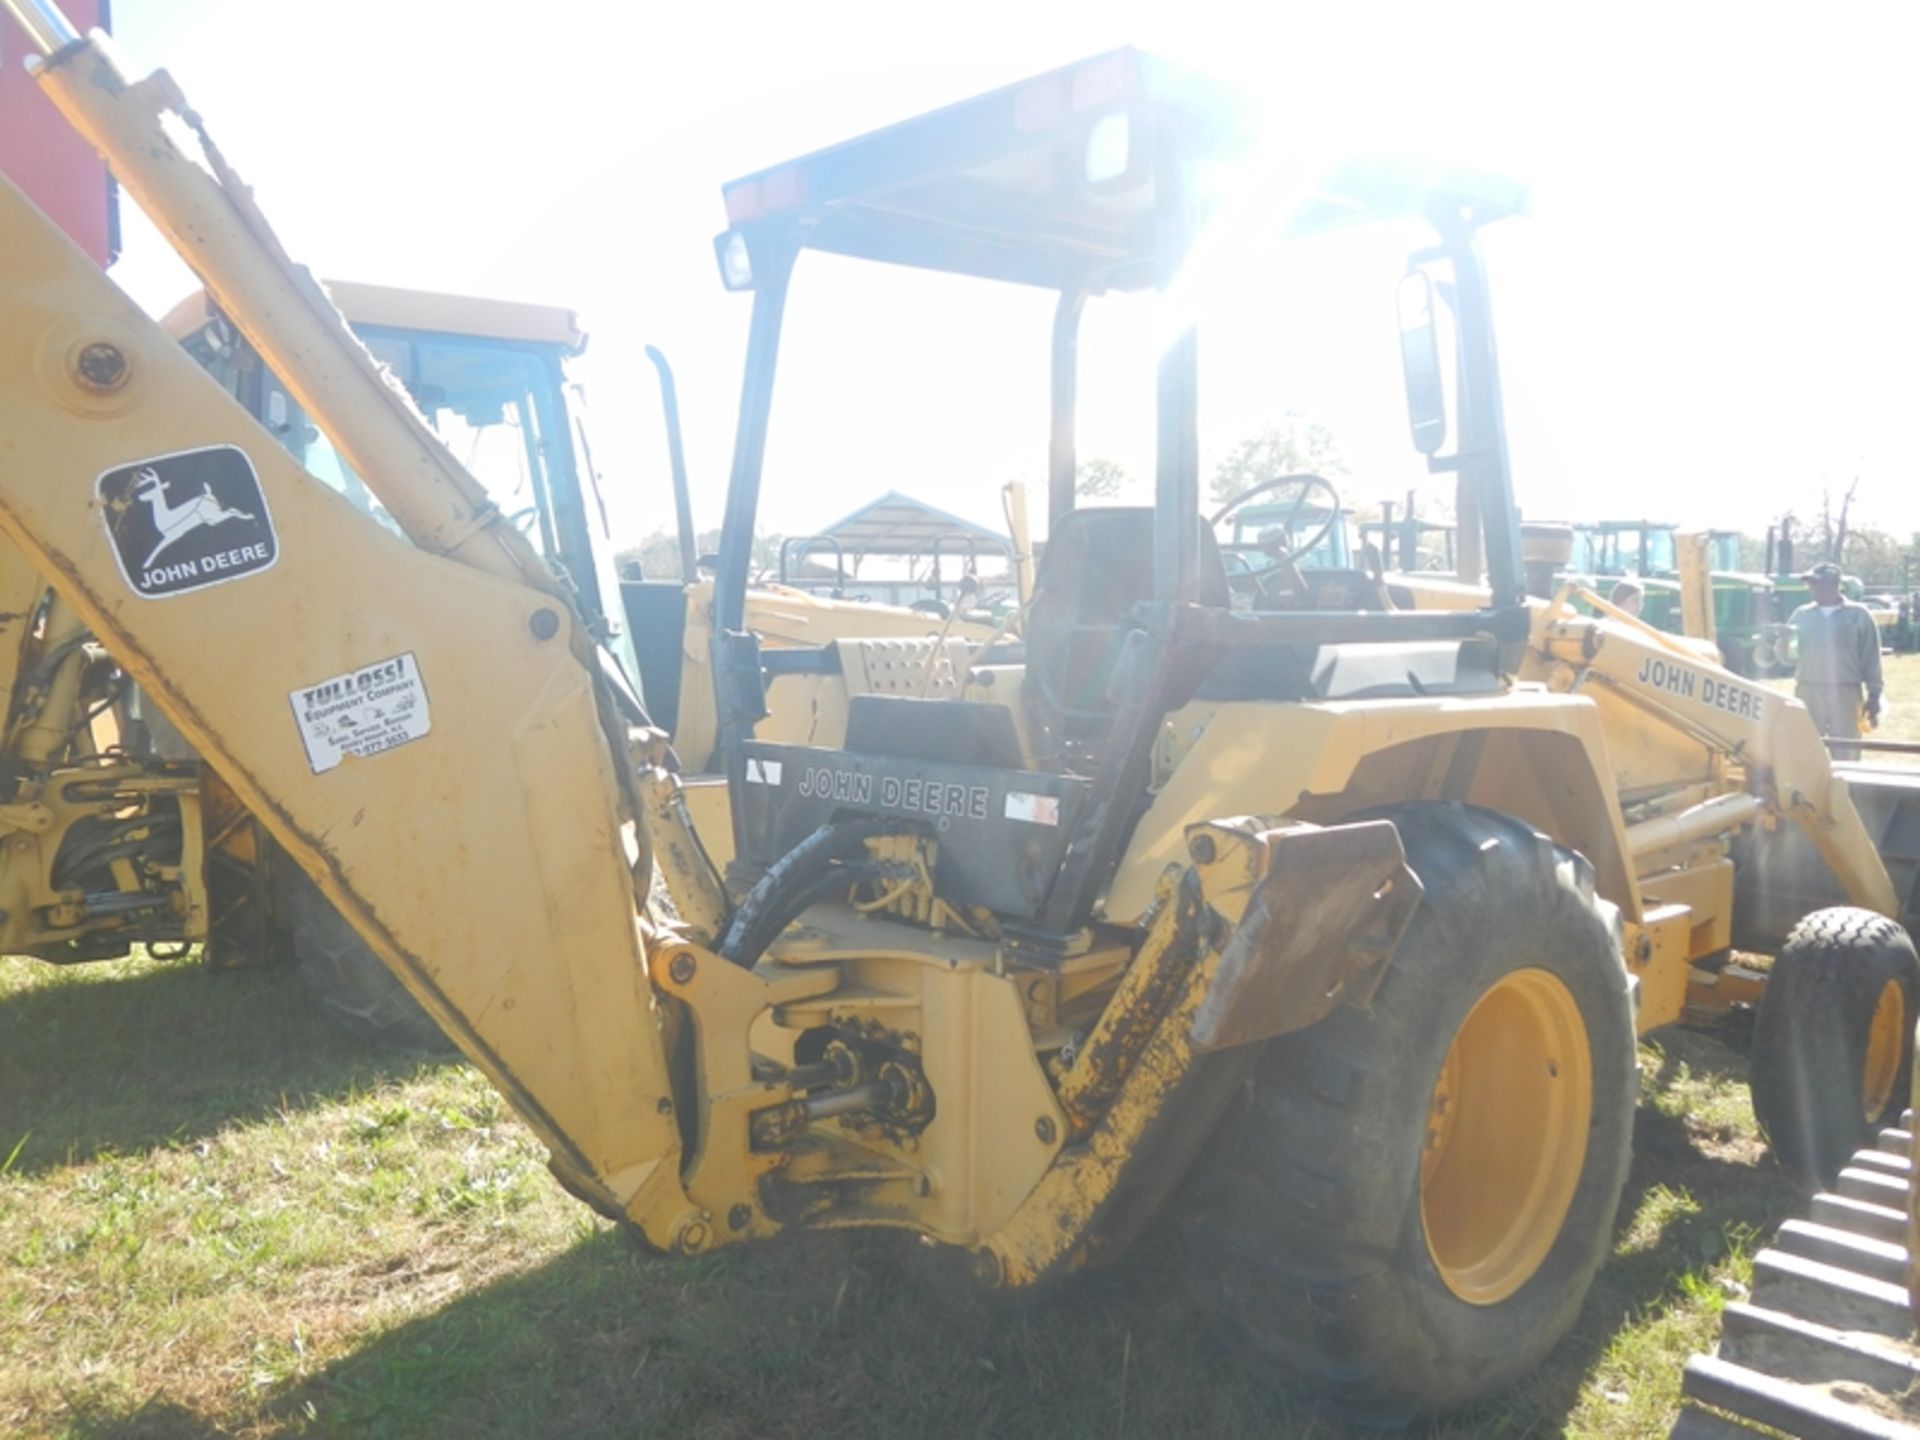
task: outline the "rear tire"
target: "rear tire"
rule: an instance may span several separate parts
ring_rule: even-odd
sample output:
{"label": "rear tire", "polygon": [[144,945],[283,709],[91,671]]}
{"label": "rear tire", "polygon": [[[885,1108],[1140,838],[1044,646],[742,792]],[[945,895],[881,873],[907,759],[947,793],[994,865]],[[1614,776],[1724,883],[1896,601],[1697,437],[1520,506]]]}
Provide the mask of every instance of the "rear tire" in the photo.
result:
{"label": "rear tire", "polygon": [[1629,990],[1612,907],[1594,896],[1590,865],[1508,816],[1457,805],[1414,805],[1390,811],[1426,893],[1369,1009],[1342,1008],[1315,1027],[1268,1042],[1198,1163],[1179,1209],[1195,1296],[1254,1370],[1303,1380],[1346,1409],[1389,1421],[1471,1405],[1522,1379],[1567,1333],[1606,1254],[1628,1165],[1638,1080]]}
{"label": "rear tire", "polygon": [[1756,1117],[1780,1163],[1798,1183],[1810,1189],[1830,1186],[1855,1151],[1871,1145],[1880,1126],[1894,1122],[1903,1106],[1912,1062],[1912,1031],[1920,989],[1920,963],[1912,940],[1898,923],[1871,911],[1846,906],[1812,912],[1798,923],[1776,957],[1756,1014],[1750,1060],[1751,1092]]}
{"label": "rear tire", "polygon": [[273,877],[276,910],[305,987],[334,1020],[361,1038],[395,1049],[426,1051],[447,1049],[450,1043],[435,1022],[304,872],[282,853],[276,853]]}

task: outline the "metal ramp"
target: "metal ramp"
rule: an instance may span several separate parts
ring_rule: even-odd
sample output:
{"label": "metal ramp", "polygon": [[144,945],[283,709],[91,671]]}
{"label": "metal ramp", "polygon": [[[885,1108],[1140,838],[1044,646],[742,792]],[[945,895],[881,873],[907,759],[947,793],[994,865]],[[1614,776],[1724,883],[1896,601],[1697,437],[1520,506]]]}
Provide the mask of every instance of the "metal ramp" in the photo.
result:
{"label": "metal ramp", "polygon": [[1920,1350],[1907,1283],[1909,1206],[1913,1186],[1911,1110],[1899,1129],[1882,1130],[1876,1148],[1857,1152],[1831,1191],[1814,1196],[1807,1218],[1787,1221],[1770,1247],[1755,1256],[1752,1299],[1726,1304],[1718,1352],[1689,1360],[1682,1381],[1688,1403],[1670,1432],[1671,1440],[1747,1440],[1779,1432],[1809,1440],[1920,1440]]}

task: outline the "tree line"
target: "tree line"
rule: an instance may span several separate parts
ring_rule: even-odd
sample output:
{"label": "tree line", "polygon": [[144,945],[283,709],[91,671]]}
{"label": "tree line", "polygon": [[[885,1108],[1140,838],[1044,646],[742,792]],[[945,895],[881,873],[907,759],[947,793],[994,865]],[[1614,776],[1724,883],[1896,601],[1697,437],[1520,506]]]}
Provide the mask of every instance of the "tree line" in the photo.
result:
{"label": "tree line", "polygon": [[[1816,502],[1781,514],[1772,526],[1776,543],[1783,532],[1793,536],[1793,569],[1800,570],[1821,560],[1831,560],[1870,588],[1920,588],[1920,532],[1902,538],[1885,529],[1858,522],[1853,508],[1861,483],[1857,475],[1841,490],[1825,486]],[[1291,410],[1231,447],[1214,463],[1208,479],[1208,497],[1217,505],[1267,479],[1309,471],[1336,480],[1350,473],[1329,427]],[[618,554],[621,573],[630,575],[635,565],[648,579],[682,579],[678,544],[673,532],[661,528]],[[1082,460],[1076,470],[1076,493],[1084,499],[1105,501],[1146,490],[1124,464],[1105,456]],[[783,534],[756,531],[751,565],[756,575],[776,572]],[[1741,534],[1740,565],[1743,570],[1763,572],[1769,560],[1766,534]],[[696,550],[702,556],[718,549],[720,531],[713,529],[699,533]],[[1379,506],[1363,501],[1357,507],[1359,519],[1377,518]],[[1436,500],[1432,506],[1434,519],[1442,517],[1450,507]]]}
{"label": "tree line", "polygon": [[[1853,518],[1853,507],[1862,481],[1856,474],[1836,499],[1834,486],[1823,487],[1818,503],[1807,507],[1804,515],[1792,509],[1784,513],[1773,526],[1776,542],[1782,533],[1791,534],[1794,542],[1794,569],[1821,561],[1831,561],[1870,588],[1911,589],[1920,584],[1920,533],[1910,534],[1905,541],[1885,529],[1861,524]],[[1743,536],[1743,561],[1751,545],[1756,570],[1765,563],[1764,540],[1752,542]]]}

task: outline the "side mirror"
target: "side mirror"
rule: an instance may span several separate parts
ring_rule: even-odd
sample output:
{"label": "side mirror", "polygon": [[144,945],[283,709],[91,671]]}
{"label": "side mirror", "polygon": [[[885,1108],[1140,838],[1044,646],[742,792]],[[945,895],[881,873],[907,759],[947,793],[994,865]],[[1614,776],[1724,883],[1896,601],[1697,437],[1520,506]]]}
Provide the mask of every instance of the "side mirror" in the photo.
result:
{"label": "side mirror", "polygon": [[1442,370],[1436,300],[1432,280],[1424,271],[1414,270],[1403,276],[1398,288],[1397,303],[1402,360],[1413,443],[1417,451],[1430,457],[1438,453],[1446,441],[1448,432],[1445,383]]}

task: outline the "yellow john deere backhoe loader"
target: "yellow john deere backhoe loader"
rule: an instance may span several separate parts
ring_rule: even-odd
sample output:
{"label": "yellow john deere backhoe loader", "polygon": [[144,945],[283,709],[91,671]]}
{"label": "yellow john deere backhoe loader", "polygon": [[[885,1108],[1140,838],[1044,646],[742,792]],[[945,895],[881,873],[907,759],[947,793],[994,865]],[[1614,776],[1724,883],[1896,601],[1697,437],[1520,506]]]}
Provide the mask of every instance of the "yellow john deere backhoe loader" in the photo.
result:
{"label": "yellow john deere backhoe loader", "polygon": [[[1891,914],[1895,892],[1800,706],[1751,689],[1634,623],[1525,601],[1478,227],[1522,208],[1523,192],[1487,178],[1369,165],[1334,173],[1294,213],[1299,234],[1405,218],[1426,226],[1400,297],[1416,444],[1460,483],[1461,546],[1483,552],[1491,603],[1474,611],[1397,612],[1369,576],[1307,574],[1283,535],[1247,545],[1233,587],[1197,504],[1197,334],[1183,331],[1159,360],[1159,479],[1152,509],[1073,509],[1073,352],[1079,311],[1092,293],[1173,287],[1208,215],[1200,173],[1246,139],[1232,99],[1128,50],[1048,74],[734,183],[718,252],[727,283],[754,292],[746,382],[715,595],[713,676],[736,854],[725,876],[708,860],[657,733],[624,714],[568,590],[439,442],[280,247],[165,72],[134,83],[44,0],[5,0],[45,51],[41,80],[405,534],[395,537],[310,476],[10,188],[0,198],[0,530],[545,1141],[558,1180],[656,1251],[690,1255],[803,1227],[898,1227],[969,1254],[980,1284],[1024,1286],[1120,1255],[1150,1224],[1176,1229],[1203,1304],[1250,1359],[1386,1413],[1469,1405],[1525,1373],[1564,1333],[1606,1251],[1630,1148],[1636,1033],[1755,992],[1725,961],[1736,920],[1734,840],[1775,827],[1805,834],[1844,899]],[[809,248],[1048,288],[1057,293],[1050,541],[1016,642],[895,637],[763,651],[744,622],[752,526],[788,280]],[[1839,973],[1845,985],[1804,985],[1779,1025],[1841,1046],[1801,1077],[1861,1124],[1913,1007],[1914,955],[1895,925],[1843,945],[1828,910],[1784,939],[1774,975]],[[819,697],[813,745],[755,739],[773,683]],[[647,908],[656,867],[677,902],[670,925]],[[53,779],[30,768],[13,777],[25,804]],[[1444,385],[1440,330],[1458,358]]]}

